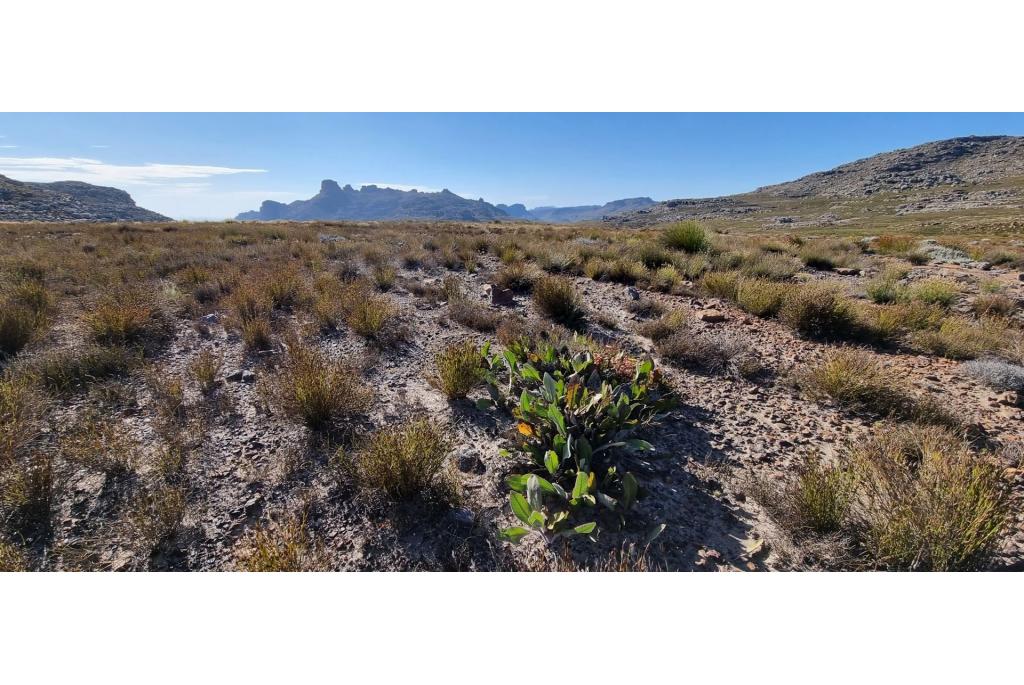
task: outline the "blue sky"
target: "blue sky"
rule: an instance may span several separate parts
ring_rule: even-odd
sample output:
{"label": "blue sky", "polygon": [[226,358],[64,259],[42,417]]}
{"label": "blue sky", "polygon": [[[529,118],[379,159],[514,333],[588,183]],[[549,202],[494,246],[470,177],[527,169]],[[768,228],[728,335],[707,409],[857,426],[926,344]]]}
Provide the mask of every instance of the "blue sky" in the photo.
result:
{"label": "blue sky", "polygon": [[887,150],[954,136],[996,134],[1024,135],[1024,114],[72,114],[0,114],[0,174],[24,181],[78,180],[124,188],[143,206],[177,218],[224,218],[257,206],[264,198],[287,202],[315,195],[324,177],[357,186],[368,183],[426,190],[448,189],[461,195],[497,203],[524,202],[527,206],[597,204],[624,197],[650,196],[657,200],[730,194],[789,179]]}

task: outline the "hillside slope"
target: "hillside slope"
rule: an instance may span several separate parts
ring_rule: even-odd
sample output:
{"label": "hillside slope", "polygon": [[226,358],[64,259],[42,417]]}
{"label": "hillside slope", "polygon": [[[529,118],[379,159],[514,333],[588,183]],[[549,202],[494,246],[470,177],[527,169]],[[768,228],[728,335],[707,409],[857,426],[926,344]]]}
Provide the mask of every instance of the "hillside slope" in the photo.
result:
{"label": "hillside slope", "polygon": [[786,225],[808,226],[894,224],[906,228],[938,222],[983,227],[987,230],[1021,230],[1024,205],[1024,136],[972,136],[932,142],[909,148],[887,152],[783,183],[762,187],[750,193],[717,198],[675,199],[611,217],[605,221],[616,225],[637,226],[691,219],[706,221],[720,220],[761,226]]}
{"label": "hillside slope", "polygon": [[0,175],[0,221],[92,221],[99,222],[122,221],[170,221],[168,217],[137,206],[129,194],[119,189],[72,181],[45,183],[22,182]]}

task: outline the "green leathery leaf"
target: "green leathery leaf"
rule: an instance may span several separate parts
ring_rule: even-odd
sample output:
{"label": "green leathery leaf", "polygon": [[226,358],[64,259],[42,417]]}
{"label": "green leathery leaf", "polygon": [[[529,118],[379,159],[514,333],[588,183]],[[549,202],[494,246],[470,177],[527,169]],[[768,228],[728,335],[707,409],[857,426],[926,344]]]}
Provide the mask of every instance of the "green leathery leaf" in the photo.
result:
{"label": "green leathery leaf", "polygon": [[520,527],[514,527],[505,529],[500,532],[500,537],[508,542],[517,543],[530,532],[528,529]]}
{"label": "green leathery leaf", "polygon": [[537,475],[531,475],[527,482],[526,500],[529,505],[531,510],[536,511],[541,509],[543,505],[543,501],[539,479]]}
{"label": "green leathery leaf", "polygon": [[545,455],[545,466],[550,474],[554,475],[558,469],[559,463],[559,459],[557,453],[552,450],[548,450]]}
{"label": "green leathery leaf", "polygon": [[516,517],[525,523],[529,523],[531,509],[525,497],[521,494],[517,492],[513,492],[509,495],[511,508]]}

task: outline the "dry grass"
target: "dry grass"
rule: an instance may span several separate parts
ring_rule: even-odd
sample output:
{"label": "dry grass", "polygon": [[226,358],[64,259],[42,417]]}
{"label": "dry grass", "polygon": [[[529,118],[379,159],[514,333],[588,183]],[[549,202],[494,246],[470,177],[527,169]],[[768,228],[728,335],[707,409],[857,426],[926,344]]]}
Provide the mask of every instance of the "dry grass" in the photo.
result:
{"label": "dry grass", "polygon": [[410,499],[437,485],[447,456],[455,445],[447,428],[425,417],[416,417],[399,426],[392,426],[374,433],[366,442],[358,457],[358,472],[361,482],[369,488],[382,490],[396,500]]}
{"label": "dry grass", "polygon": [[240,543],[238,566],[239,570],[251,572],[286,572],[323,571],[328,569],[325,555],[309,533],[304,517],[294,517],[281,522],[258,527]]}
{"label": "dry grass", "polygon": [[858,473],[860,502],[855,513],[863,546],[873,562],[887,568],[913,570],[967,570],[984,566],[1006,526],[1009,513],[1009,494],[999,466],[982,455],[975,455],[960,437],[941,428],[901,427],[879,432],[853,448],[850,458]]}
{"label": "dry grass", "polygon": [[84,415],[60,441],[60,452],[67,461],[101,472],[112,477],[119,477],[134,471],[137,465],[138,446],[132,443],[118,426],[95,413],[91,412]]}
{"label": "dry grass", "polygon": [[788,290],[787,285],[769,280],[768,279],[741,279],[737,286],[735,297],[737,305],[745,311],[759,317],[766,318],[776,315],[781,308]]}
{"label": "dry grass", "polygon": [[460,295],[456,297],[449,297],[448,304],[448,313],[451,320],[474,330],[482,332],[493,332],[501,322],[502,318],[500,314],[492,310],[486,305],[480,302],[470,300],[467,296]]}
{"label": "dry grass", "polygon": [[162,485],[155,488],[143,490],[131,504],[127,518],[132,533],[149,548],[153,548],[171,538],[181,529],[187,506],[185,491],[180,486]]}
{"label": "dry grass", "polygon": [[0,573],[16,572],[20,572],[28,570],[28,563],[27,558],[23,550],[17,546],[0,540]]}
{"label": "dry grass", "polygon": [[286,414],[300,420],[311,429],[320,430],[335,428],[343,420],[365,411],[371,399],[371,392],[363,386],[357,371],[344,361],[331,359],[324,354],[296,339],[289,342],[287,360],[277,383],[277,396]]}
{"label": "dry grass", "polygon": [[16,459],[27,451],[39,434],[44,405],[42,400],[25,377],[17,377],[5,372],[0,378],[0,470],[6,469],[14,463]]}
{"label": "dry grass", "polygon": [[976,320],[961,316],[949,316],[943,320],[938,330],[923,330],[913,335],[913,342],[918,346],[934,354],[956,360],[974,359],[989,354],[997,354],[1013,343],[1013,339],[1020,334],[1010,329],[1005,319],[998,317],[983,317]]}
{"label": "dry grass", "polygon": [[91,339],[102,345],[135,346],[145,347],[166,340],[173,332],[173,323],[153,297],[136,290],[131,290],[103,298],[83,318]]}
{"label": "dry grass", "polygon": [[575,328],[582,325],[586,316],[586,312],[574,285],[570,280],[560,277],[547,276],[536,280],[533,291],[533,302],[544,316],[570,328]]}
{"label": "dry grass", "polygon": [[827,351],[821,361],[796,373],[798,385],[811,397],[817,399],[829,399],[842,408],[882,417],[892,417],[924,423],[955,426],[960,423],[937,401],[927,397],[917,397],[889,380],[885,368],[869,353],[852,347]]}
{"label": "dry grass", "polygon": [[662,341],[679,332],[689,330],[690,323],[687,312],[679,309],[675,309],[662,314],[658,319],[641,324],[637,330],[639,334],[649,338],[656,343]]}
{"label": "dry grass", "polygon": [[137,352],[121,347],[88,346],[81,349],[50,352],[32,361],[27,367],[27,373],[34,378],[47,389],[56,393],[65,393],[82,389],[96,382],[123,375],[139,363],[140,357]]}
{"label": "dry grass", "polygon": [[460,342],[448,346],[436,355],[434,359],[436,370],[431,379],[433,383],[449,399],[461,399],[466,397],[468,393],[481,383],[483,376],[482,358],[475,342],[471,340]]}
{"label": "dry grass", "polygon": [[189,366],[189,372],[198,385],[201,393],[205,395],[211,394],[218,386],[219,375],[223,365],[223,356],[208,349],[202,349]]}

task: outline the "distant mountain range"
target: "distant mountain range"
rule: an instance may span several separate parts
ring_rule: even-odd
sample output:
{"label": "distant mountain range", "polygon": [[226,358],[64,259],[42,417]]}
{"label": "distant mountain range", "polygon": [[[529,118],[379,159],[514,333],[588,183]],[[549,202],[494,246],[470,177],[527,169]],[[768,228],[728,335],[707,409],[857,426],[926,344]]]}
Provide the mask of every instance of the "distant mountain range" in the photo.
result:
{"label": "distant mountain range", "polygon": [[0,221],[39,221],[50,222],[73,221],[111,222],[120,221],[170,221],[168,217],[137,206],[129,194],[122,190],[72,181],[45,183],[22,182],[0,175]]}
{"label": "distant mountain range", "polygon": [[286,204],[268,200],[263,202],[259,210],[241,213],[235,218],[242,220],[278,221],[287,220],[391,220],[414,219],[437,220],[486,221],[505,219],[566,223],[601,219],[613,213],[656,204],[649,198],[635,198],[610,202],[606,204],[574,207],[540,207],[528,210],[523,204],[493,205],[481,199],[475,200],[467,199],[445,190],[434,192],[406,191],[366,184],[357,190],[350,185],[340,186],[334,180],[323,180],[318,194],[307,200],[299,200]]}

